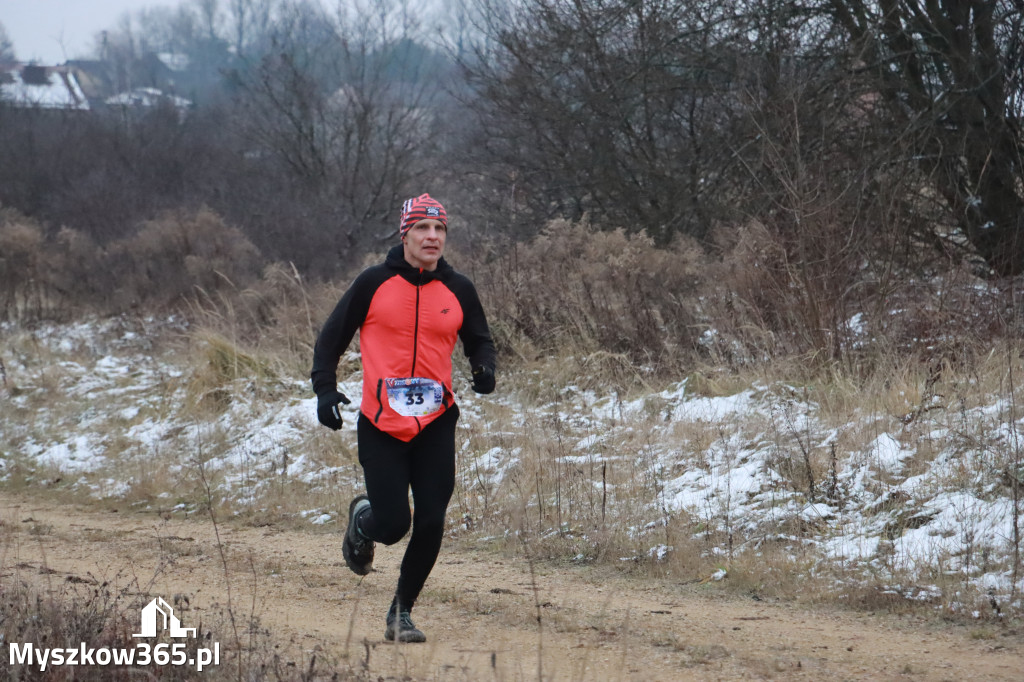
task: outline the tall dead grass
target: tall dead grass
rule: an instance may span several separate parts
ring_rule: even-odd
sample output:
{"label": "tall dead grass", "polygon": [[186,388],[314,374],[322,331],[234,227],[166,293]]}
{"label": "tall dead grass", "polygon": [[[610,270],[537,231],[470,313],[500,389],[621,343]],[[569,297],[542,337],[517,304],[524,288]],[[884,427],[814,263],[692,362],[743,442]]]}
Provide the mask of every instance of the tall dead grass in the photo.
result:
{"label": "tall dead grass", "polygon": [[497,243],[482,254],[458,253],[456,245],[450,258],[457,267],[471,275],[485,301],[496,340],[503,355],[523,359],[553,356],[576,358],[578,363],[590,362],[593,370],[619,375],[633,373],[637,366],[657,371],[678,369],[680,360],[691,351],[700,333],[695,311],[702,254],[696,244],[681,238],[666,250],[655,247],[653,240],[643,235],[627,235],[623,230],[601,232],[584,222],[574,223],[558,220],[548,225],[539,236],[527,243]]}
{"label": "tall dead grass", "polygon": [[[450,260],[476,281],[501,351],[504,388],[518,395],[518,409],[478,402],[488,428],[465,429],[456,506],[462,530],[489,537],[512,552],[526,540],[535,556],[584,562],[600,561],[682,576],[706,576],[728,564],[734,582],[755,591],[796,598],[809,593],[807,575],[819,575],[821,594],[827,594],[837,574],[821,569],[812,541],[828,531],[832,521],[779,513],[775,526],[748,527],[729,510],[749,491],[727,489],[696,511],[668,507],[665,483],[691,468],[739,467],[745,444],[769,442],[774,453],[762,484],[779,489],[780,498],[845,507],[856,503],[838,472],[883,432],[896,432],[916,453],[907,474],[924,472],[943,449],[927,435],[936,428],[950,429],[968,462],[960,483],[988,496],[970,470],[989,471],[1013,484],[1020,449],[1001,455],[982,432],[1000,423],[972,423],[969,411],[1000,395],[1010,395],[1014,342],[994,346],[1014,331],[1012,292],[985,284],[958,268],[926,279],[856,281],[870,271],[847,262],[850,254],[821,251],[815,264],[802,263],[790,238],[756,223],[737,230],[723,243],[723,259],[708,264],[690,243],[659,250],[647,239],[618,232],[595,233],[580,224],[555,223],[530,243],[492,247],[482,254],[449,253]],[[295,275],[279,269],[271,282],[239,293],[230,307],[208,302],[207,326],[241,339],[240,330],[278,322],[261,352],[278,353],[284,339],[284,365],[304,371],[317,325],[341,291],[312,291]],[[670,409],[653,394],[684,378],[692,395],[725,396],[757,386],[767,387],[768,417],[743,424],[662,426]],[[881,510],[895,535],[921,521],[912,511]],[[621,404],[638,395],[648,395],[646,416],[621,416]],[[614,427],[586,416],[595,407],[620,418]],[[897,483],[892,474],[878,470],[877,493]],[[961,592],[970,586],[962,579],[948,588]],[[896,565],[890,575],[911,575]]]}
{"label": "tall dead grass", "polygon": [[[1014,288],[981,282],[962,270],[882,281],[847,263],[832,283],[827,260],[804,268],[786,237],[756,223],[737,230],[714,262],[683,241],[662,250],[643,237],[556,222],[530,243],[494,245],[477,254],[450,250],[450,261],[476,282],[501,352],[500,388],[509,400],[463,398],[479,417],[462,423],[453,533],[517,552],[528,542],[532,557],[581,563],[598,562],[698,581],[725,569],[734,588],[792,598],[829,598],[838,580],[849,599],[865,601],[888,584],[928,577],[893,560],[891,542],[926,521],[916,501],[891,494],[906,477],[924,474],[951,451],[962,463],[928,480],[982,497],[1008,496],[1018,516],[1022,463],[1017,437],[1020,346]],[[237,469],[211,474],[219,509],[256,522],[293,522],[310,509],[336,516],[361,479],[352,436],[315,429],[291,450],[245,437],[246,420],[270,420],[255,401],[232,421],[224,418],[239,394],[296,401],[311,400],[307,376],[315,334],[345,285],[308,283],[290,266],[271,265],[257,279],[215,277],[216,287],[192,289],[188,314],[186,400],[189,423],[217,426],[175,434],[162,446],[182,457],[226,458]],[[846,467],[871,475],[870,493],[882,502],[864,511],[892,536],[873,557],[885,571],[865,588],[863,570],[841,561],[828,563],[814,547],[860,504],[840,474]],[[733,422],[678,421],[663,391],[685,380],[687,398],[728,396],[752,391],[769,412]],[[689,472],[703,472],[721,485],[689,509],[671,501],[669,483]],[[728,475],[742,468],[752,448],[769,448],[773,454],[753,491],[731,487]],[[884,433],[915,452],[898,472],[871,461],[871,443]],[[776,513],[753,525],[734,510],[756,492],[777,495]],[[944,577],[940,569],[931,579],[944,594],[976,592],[967,573]],[[171,471],[139,466],[134,494],[152,503],[162,485],[141,483],[148,471],[162,481]],[[202,499],[199,481],[185,473],[174,497],[194,506]],[[321,476],[303,481],[290,475],[289,462],[300,456],[317,463]],[[57,359],[49,375],[40,370],[30,388],[35,396],[62,383]],[[793,510],[820,503],[834,509],[834,518],[816,518]],[[358,373],[356,357],[348,355],[338,373],[344,379]],[[1017,555],[1005,568],[1020,574],[1019,534],[1009,540]],[[643,411],[626,413],[625,404],[642,397]],[[976,571],[983,548],[977,543],[969,564]],[[1000,412],[986,412],[995,397],[1006,397]],[[934,557],[938,567],[967,557]],[[932,434],[952,434],[940,444]]]}
{"label": "tall dead grass", "polygon": [[31,323],[51,319],[76,319],[87,313],[115,314],[130,310],[143,310],[150,313],[177,308],[197,290],[215,294],[225,288],[244,287],[258,279],[265,260],[237,227],[227,225],[215,212],[205,208],[194,211],[171,212],[141,224],[133,235],[100,245],[87,235],[68,228],[48,230],[38,222],[9,209],[0,210],[0,252],[6,256],[0,261],[0,319]]}

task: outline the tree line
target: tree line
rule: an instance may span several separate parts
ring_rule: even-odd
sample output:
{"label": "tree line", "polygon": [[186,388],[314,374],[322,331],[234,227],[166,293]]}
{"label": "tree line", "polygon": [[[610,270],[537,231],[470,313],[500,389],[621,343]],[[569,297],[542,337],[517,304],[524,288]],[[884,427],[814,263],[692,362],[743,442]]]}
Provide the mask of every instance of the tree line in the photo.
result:
{"label": "tree line", "polygon": [[[692,239],[712,259],[759,248],[783,277],[807,291],[803,305],[860,296],[890,279],[960,267],[990,279],[1015,277],[1024,267],[1024,177],[1022,173],[1023,7],[1013,0],[881,0],[453,0],[442,13],[425,14],[395,0],[356,0],[332,10],[305,0],[199,0],[143,14],[106,33],[96,53],[125,63],[150,50],[184,54],[203,76],[190,94],[197,105],[184,116],[171,107],[87,115],[0,107],[0,203],[38,221],[52,237],[62,229],[79,231],[100,246],[122,240],[167,211],[210,210],[242,233],[267,260],[292,263],[305,277],[335,278],[393,239],[402,199],[426,191],[444,200],[471,243],[530,239],[558,220],[583,221],[592,229],[644,233],[661,246]],[[825,308],[806,322],[825,330],[836,323]]]}

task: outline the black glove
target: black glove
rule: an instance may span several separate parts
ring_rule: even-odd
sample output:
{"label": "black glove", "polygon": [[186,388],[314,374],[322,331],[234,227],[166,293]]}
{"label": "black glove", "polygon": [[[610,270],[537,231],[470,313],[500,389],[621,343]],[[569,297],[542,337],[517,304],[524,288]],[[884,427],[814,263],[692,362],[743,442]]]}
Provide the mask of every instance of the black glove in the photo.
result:
{"label": "black glove", "polygon": [[482,394],[488,394],[494,391],[496,383],[493,368],[482,366],[472,369],[472,387],[475,392]]}
{"label": "black glove", "polygon": [[336,390],[326,391],[318,396],[317,417],[321,424],[333,430],[339,430],[342,426],[342,420],[339,407],[339,403],[348,404],[351,402],[344,394]]}

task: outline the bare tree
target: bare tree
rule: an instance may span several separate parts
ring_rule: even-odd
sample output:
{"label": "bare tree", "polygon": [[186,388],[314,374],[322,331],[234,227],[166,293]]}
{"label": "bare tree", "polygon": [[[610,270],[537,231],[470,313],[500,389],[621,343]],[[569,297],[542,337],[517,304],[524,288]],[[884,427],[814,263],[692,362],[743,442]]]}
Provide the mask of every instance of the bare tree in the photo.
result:
{"label": "bare tree", "polygon": [[251,51],[259,50],[270,33],[276,0],[228,0],[228,11],[230,27],[230,39],[236,55],[243,59],[249,56]]}
{"label": "bare tree", "polygon": [[197,10],[200,21],[200,28],[208,40],[215,40],[220,38],[220,28],[222,17],[220,11],[220,7],[219,0],[192,0],[193,3]]}
{"label": "bare tree", "polygon": [[1024,273],[1024,133],[1021,128],[1024,98],[1024,7],[1014,0],[951,0],[944,2],[920,2],[916,0],[831,0],[823,6],[851,43],[857,69],[873,75],[882,121],[892,136],[913,140],[912,161],[942,199],[955,230],[931,235],[950,249],[965,241],[997,277]]}
{"label": "bare tree", "polygon": [[7,62],[12,62],[16,61],[16,57],[13,43],[10,38],[3,24],[0,22],[0,64]]}
{"label": "bare tree", "polygon": [[[409,17],[382,0],[356,5],[354,11],[331,17],[310,3],[296,3],[282,9],[273,50],[248,72],[238,73],[239,102],[243,111],[240,124],[252,154],[267,155],[283,164],[299,191],[316,201],[328,199],[337,205],[342,244],[348,246],[386,235],[394,226],[387,219],[394,216],[400,197],[409,190],[410,180],[422,171],[427,146],[431,143],[433,120],[429,101],[430,85],[415,74],[428,51],[409,39]],[[333,235],[339,226],[331,225]]]}
{"label": "bare tree", "polygon": [[575,218],[587,213],[608,225],[646,231],[665,241],[678,231],[703,238],[720,212],[718,187],[724,171],[732,162],[728,145],[722,140],[723,124],[736,102],[731,84],[735,79],[735,3],[679,2],[675,0],[611,0],[604,2],[553,0],[522,0],[511,5],[497,0],[479,0],[480,32],[485,36],[474,54],[463,62],[480,98],[484,150],[509,168],[509,181],[541,217],[555,212]]}

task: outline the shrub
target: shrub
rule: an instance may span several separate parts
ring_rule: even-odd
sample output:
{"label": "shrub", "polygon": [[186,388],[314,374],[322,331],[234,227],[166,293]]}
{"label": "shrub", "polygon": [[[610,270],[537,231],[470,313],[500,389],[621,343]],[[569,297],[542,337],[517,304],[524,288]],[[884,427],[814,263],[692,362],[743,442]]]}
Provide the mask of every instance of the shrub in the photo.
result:
{"label": "shrub", "polygon": [[660,250],[646,235],[628,235],[623,231],[597,232],[585,224],[560,220],[550,223],[542,233],[526,244],[492,244],[481,264],[480,258],[462,259],[453,254],[452,260],[473,277],[484,301],[500,351],[521,356],[559,354],[590,356],[598,353],[620,355],[635,363],[652,367],[679,366],[681,357],[694,347],[698,331],[694,317],[701,252],[692,242],[682,238],[669,247]]}
{"label": "shrub", "polygon": [[159,219],[145,223],[135,235],[110,245],[107,256],[107,273],[116,273],[116,281],[111,281],[119,307],[168,304],[179,301],[197,288],[208,292],[243,287],[258,277],[262,264],[259,252],[238,228],[226,225],[220,217],[207,208],[195,214],[169,214]]}
{"label": "shrub", "polygon": [[12,210],[2,210],[0,214],[0,280],[2,315],[4,319],[30,320],[42,317],[46,310],[48,301],[44,262],[44,239],[42,227],[34,221]]}

